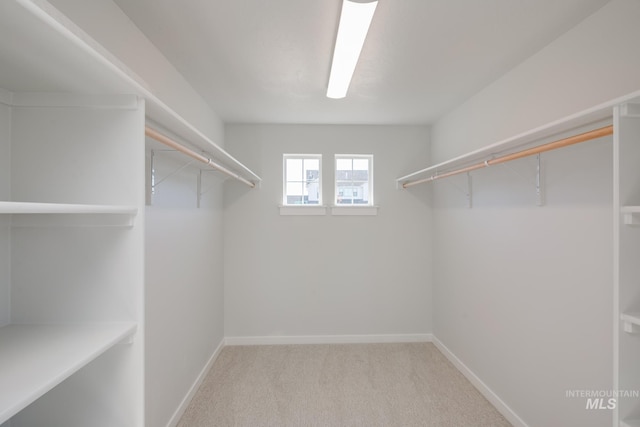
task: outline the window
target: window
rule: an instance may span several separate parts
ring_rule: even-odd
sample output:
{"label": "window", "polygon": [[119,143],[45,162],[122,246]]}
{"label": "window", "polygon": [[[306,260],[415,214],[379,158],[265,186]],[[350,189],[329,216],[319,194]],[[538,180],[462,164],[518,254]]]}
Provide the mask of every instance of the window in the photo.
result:
{"label": "window", "polygon": [[372,175],[373,163],[373,155],[336,155],[335,186],[335,206],[341,206],[350,205],[373,206],[373,179]]}
{"label": "window", "polygon": [[284,154],[284,161],[283,205],[287,206],[296,205],[322,205],[321,164],[321,155],[296,155]]}

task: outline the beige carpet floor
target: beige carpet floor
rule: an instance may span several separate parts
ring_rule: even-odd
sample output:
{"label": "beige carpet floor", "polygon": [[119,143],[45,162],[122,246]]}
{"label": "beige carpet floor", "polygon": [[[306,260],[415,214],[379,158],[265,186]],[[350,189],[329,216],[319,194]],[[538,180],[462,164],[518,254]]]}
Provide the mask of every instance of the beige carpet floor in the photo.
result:
{"label": "beige carpet floor", "polygon": [[236,346],[224,348],[179,423],[178,427],[231,426],[359,426],[498,427],[511,425],[497,411],[430,342],[401,344],[288,345],[274,346]]}

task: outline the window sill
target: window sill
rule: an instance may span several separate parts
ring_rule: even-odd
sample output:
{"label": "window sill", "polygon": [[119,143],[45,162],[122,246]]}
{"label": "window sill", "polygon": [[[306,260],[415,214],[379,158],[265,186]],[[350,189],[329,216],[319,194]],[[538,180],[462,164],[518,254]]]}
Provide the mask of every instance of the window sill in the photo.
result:
{"label": "window sill", "polygon": [[341,216],[373,216],[377,215],[378,210],[378,206],[331,206],[331,214]]}
{"label": "window sill", "polygon": [[280,206],[280,215],[289,216],[301,216],[305,215],[316,216],[326,215],[326,206],[310,205],[299,205],[297,206],[290,205],[286,206]]}

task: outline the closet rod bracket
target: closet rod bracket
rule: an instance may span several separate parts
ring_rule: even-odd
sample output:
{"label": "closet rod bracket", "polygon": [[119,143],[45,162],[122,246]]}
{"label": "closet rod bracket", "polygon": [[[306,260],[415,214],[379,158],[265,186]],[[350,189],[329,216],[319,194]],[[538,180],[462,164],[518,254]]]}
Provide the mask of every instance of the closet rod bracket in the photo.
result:
{"label": "closet rod bracket", "polygon": [[519,171],[506,163],[503,163],[500,165],[507,169],[515,175],[516,175],[529,184],[533,183],[535,188],[536,198],[536,206],[544,206],[544,201],[543,180],[541,162],[541,153],[536,154],[535,176],[533,181],[530,177],[524,175]]}
{"label": "closet rod bracket", "polygon": [[[190,160],[170,172],[165,176],[160,179],[156,179],[154,164],[154,159],[157,150],[151,150],[151,166],[152,182],[151,180],[152,194],[153,194],[156,187],[157,187],[163,182],[167,179],[183,170],[193,164],[196,160]],[[163,152],[179,153],[178,151],[174,150],[160,150]]]}
{"label": "closet rod bracket", "polygon": [[452,181],[444,181],[459,191],[464,194],[467,202],[467,206],[470,210],[473,206],[473,195],[472,176],[470,172],[466,172],[466,177],[465,184],[466,188],[460,187],[462,186],[457,185]]}

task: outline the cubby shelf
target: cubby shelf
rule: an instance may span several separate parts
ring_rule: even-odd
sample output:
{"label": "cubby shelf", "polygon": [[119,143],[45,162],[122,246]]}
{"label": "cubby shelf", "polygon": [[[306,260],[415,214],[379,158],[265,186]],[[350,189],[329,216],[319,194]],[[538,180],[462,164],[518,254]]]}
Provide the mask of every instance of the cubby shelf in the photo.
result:
{"label": "cubby shelf", "polygon": [[14,202],[0,201],[0,214],[87,214],[110,215],[124,215],[135,216],[137,213],[137,208],[128,206],[98,205],[76,204],[41,203],[21,202]]}
{"label": "cubby shelf", "polygon": [[621,208],[621,212],[623,215],[624,225],[640,225],[640,206],[625,206]]}
{"label": "cubby shelf", "polygon": [[131,227],[138,212],[137,207],[110,205],[68,204],[48,203],[0,202],[0,216],[5,215],[13,217],[10,224],[14,227],[98,227]]}
{"label": "cubby shelf", "polygon": [[136,323],[109,323],[107,324],[82,324],[78,325],[60,324],[13,324],[0,328],[0,340],[3,344],[0,348],[0,425],[93,360],[117,344],[134,335],[136,330]]}

